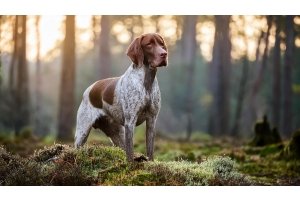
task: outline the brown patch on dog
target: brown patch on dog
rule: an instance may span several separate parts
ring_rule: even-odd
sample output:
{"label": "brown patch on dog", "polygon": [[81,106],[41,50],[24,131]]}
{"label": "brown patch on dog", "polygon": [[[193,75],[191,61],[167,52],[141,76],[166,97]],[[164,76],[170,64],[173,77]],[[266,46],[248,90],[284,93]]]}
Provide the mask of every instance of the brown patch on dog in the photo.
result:
{"label": "brown patch on dog", "polygon": [[97,108],[102,108],[103,104],[102,100],[103,100],[111,105],[113,104],[114,95],[114,91],[116,86],[116,84],[119,79],[119,77],[114,77],[116,78],[110,78],[101,80],[96,82],[94,86],[92,88],[89,94],[89,98],[92,105]]}
{"label": "brown patch on dog", "polygon": [[130,58],[135,65],[137,66],[141,66],[143,64],[144,56],[143,51],[141,47],[141,41],[143,37],[144,36],[140,36],[140,37],[134,39],[134,40],[129,46],[126,53]]}
{"label": "brown patch on dog", "polygon": [[119,77],[112,79],[104,91],[103,96],[103,100],[109,104],[111,105],[113,104],[114,94],[115,89],[117,82],[119,79]]}

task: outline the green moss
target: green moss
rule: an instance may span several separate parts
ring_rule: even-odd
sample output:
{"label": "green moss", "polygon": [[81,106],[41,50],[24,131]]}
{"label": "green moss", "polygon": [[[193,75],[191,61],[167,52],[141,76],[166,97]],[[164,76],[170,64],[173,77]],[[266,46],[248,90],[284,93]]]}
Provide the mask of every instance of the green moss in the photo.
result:
{"label": "green moss", "polygon": [[[233,146],[232,140],[218,139],[193,141],[189,142],[165,139],[157,137],[155,143],[155,162],[136,163],[132,164],[127,163],[124,151],[114,147],[109,147],[110,143],[106,143],[107,137],[93,140],[104,135],[97,132],[91,142],[79,149],[74,149],[73,146],[57,144],[48,147],[38,138],[32,137],[25,137],[21,140],[8,134],[0,139],[1,144],[5,145],[6,150],[0,151],[0,185],[7,185],[237,185],[249,183],[244,180],[252,179],[250,184],[259,185],[291,185],[299,184],[300,176],[300,160],[289,157],[286,153],[287,147],[282,151],[283,147],[292,143],[282,143],[263,146]],[[145,152],[145,132],[138,130],[134,141],[135,147],[135,152]],[[230,156],[236,163],[232,161],[216,162],[214,155]],[[33,155],[33,149],[44,148],[40,150],[36,150]],[[50,146],[52,139],[46,144]],[[279,157],[280,151],[285,152]],[[155,167],[149,167],[149,165],[158,165]],[[92,145],[95,140],[97,145]],[[219,170],[217,166],[223,166]],[[195,166],[195,171],[191,165]]]}
{"label": "green moss", "polygon": [[241,174],[237,172],[234,162],[230,158],[226,157],[213,157],[199,164],[185,161],[179,162],[151,162],[145,163],[146,169],[159,176],[163,177],[167,180],[167,183],[176,183],[179,185],[250,185],[251,181]]}
{"label": "green moss", "polygon": [[205,155],[217,155],[222,149],[220,146],[216,145],[214,146],[208,146],[201,149],[201,152]]}
{"label": "green moss", "polygon": [[300,158],[300,129],[293,133],[292,138],[290,142],[286,148],[285,149],[283,153],[285,158],[291,159],[295,159],[299,160]]}
{"label": "green moss", "polygon": [[28,127],[24,127],[20,132],[18,136],[17,134],[17,139],[27,139],[32,138],[34,137],[32,132],[32,128]]}
{"label": "green moss", "polygon": [[97,174],[99,170],[103,170],[112,168],[113,167],[118,167],[122,165],[126,164],[126,157],[124,151],[123,151],[119,148],[114,147],[96,146],[85,146],[87,147],[80,148],[76,153],[76,160],[77,162],[84,171],[88,174],[93,175]]}
{"label": "green moss", "polygon": [[32,157],[35,161],[40,162],[44,162],[54,158],[62,153],[62,151],[69,147],[66,145],[56,144],[52,146],[47,148],[48,147],[44,147],[44,149],[39,150],[35,151],[33,157]]}
{"label": "green moss", "polygon": [[171,150],[173,151],[162,152],[164,153],[159,153],[156,157],[157,160],[160,161],[174,161],[178,159],[183,153],[182,151],[178,150]]}
{"label": "green moss", "polygon": [[136,174],[133,176],[131,181],[132,183],[132,185],[141,185],[139,186],[146,185],[159,185],[160,181],[159,177],[145,170],[138,170]]}
{"label": "green moss", "polygon": [[207,133],[199,132],[193,132],[191,136],[191,137],[190,141],[197,142],[203,142],[203,141],[207,142],[212,140],[212,136]]}
{"label": "green moss", "polygon": [[142,168],[134,168],[136,169],[128,168],[123,168],[123,169],[107,174],[105,181],[100,184],[107,185],[165,185],[163,180],[160,179],[162,178]]}
{"label": "green moss", "polygon": [[282,144],[272,144],[274,145],[270,145],[266,146],[259,152],[260,156],[265,157],[269,155],[273,155],[281,152],[284,147],[284,145]]}
{"label": "green moss", "polygon": [[[0,153],[0,176],[2,185],[193,185],[248,185],[252,183],[243,175],[237,172],[234,161],[227,157],[212,157],[199,164],[185,161],[175,162],[162,162],[158,161],[154,162],[134,163],[133,164],[127,163],[125,153],[121,149],[113,147],[97,146],[88,146],[78,149],[65,145],[57,144],[51,147],[46,147],[42,150],[36,151],[35,154],[27,159],[13,156],[8,153],[2,147]],[[191,153],[190,157],[196,156]]]}
{"label": "green moss", "polygon": [[3,185],[92,185],[98,183],[98,173],[93,173],[97,170],[99,172],[106,167],[116,165],[117,161],[122,160],[125,162],[125,157],[123,152],[119,148],[105,147],[85,147],[78,150],[66,145],[57,144],[51,147],[45,147],[44,149],[34,152],[36,153],[27,159],[13,156],[8,153],[2,148],[0,152],[0,160],[1,164],[0,173],[1,178],[0,183]]}
{"label": "green moss", "polygon": [[41,166],[37,163],[20,157],[12,155],[6,151],[3,147],[0,147],[0,185],[42,185],[43,183],[43,178],[44,178],[46,174],[44,174],[43,175]]}

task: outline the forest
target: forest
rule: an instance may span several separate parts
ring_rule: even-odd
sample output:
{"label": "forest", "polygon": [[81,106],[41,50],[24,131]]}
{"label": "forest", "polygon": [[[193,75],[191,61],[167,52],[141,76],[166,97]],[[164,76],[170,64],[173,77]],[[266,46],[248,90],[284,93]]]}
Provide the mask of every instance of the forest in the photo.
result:
{"label": "forest", "polygon": [[[171,16],[159,15],[146,16],[136,15],[104,15],[100,16],[76,15],[56,16],[0,15],[0,185],[300,185],[300,16],[286,15],[220,15],[212,16],[178,15]],[[156,131],[154,161],[145,162],[127,163],[124,151],[112,145],[108,138],[100,130],[92,129],[86,145],[78,150],[73,147],[76,122],[76,114],[86,88],[96,81],[104,78],[121,76],[132,62],[126,54],[127,47],[135,38],[144,33],[158,33],[164,38],[168,48],[168,66],[158,69],[157,76],[162,97],[161,108],[156,124]],[[134,140],[134,153],[141,155],[145,154],[145,133],[146,125],[142,124],[135,129]]]}

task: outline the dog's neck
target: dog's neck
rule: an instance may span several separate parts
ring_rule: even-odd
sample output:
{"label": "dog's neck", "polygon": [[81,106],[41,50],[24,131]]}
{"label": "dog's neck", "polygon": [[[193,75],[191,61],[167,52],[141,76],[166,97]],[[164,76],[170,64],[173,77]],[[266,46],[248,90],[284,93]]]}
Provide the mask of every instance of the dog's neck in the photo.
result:
{"label": "dog's neck", "polygon": [[145,71],[144,82],[144,86],[146,90],[146,91],[150,93],[152,91],[153,83],[155,79],[157,70],[157,68],[153,68],[149,66],[143,66],[143,67]]}
{"label": "dog's neck", "polygon": [[150,67],[149,65],[137,66],[137,65],[133,63],[132,68],[133,70],[137,70],[140,73],[144,75],[144,80],[143,84],[145,88],[146,92],[150,93],[152,91],[153,83],[155,79],[157,70],[157,68]]}

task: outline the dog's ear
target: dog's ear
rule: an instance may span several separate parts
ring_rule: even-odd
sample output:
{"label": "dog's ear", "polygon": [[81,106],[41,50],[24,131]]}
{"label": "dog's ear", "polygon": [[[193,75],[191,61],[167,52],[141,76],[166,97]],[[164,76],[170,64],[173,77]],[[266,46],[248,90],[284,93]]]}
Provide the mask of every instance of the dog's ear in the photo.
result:
{"label": "dog's ear", "polygon": [[137,37],[139,38],[135,38],[134,40],[129,46],[127,50],[127,56],[129,56],[133,63],[138,66],[142,66],[143,65],[144,57],[143,51],[141,45],[141,43],[142,37]]}

